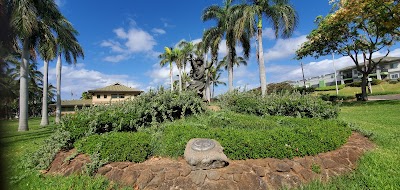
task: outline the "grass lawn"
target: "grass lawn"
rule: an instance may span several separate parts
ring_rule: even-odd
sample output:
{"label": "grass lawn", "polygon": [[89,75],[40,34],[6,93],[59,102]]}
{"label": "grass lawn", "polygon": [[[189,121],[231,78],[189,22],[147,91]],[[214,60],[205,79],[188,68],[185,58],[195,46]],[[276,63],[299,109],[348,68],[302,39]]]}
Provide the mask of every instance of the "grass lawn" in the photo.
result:
{"label": "grass lawn", "polygon": [[[98,177],[92,178],[86,175],[78,175],[66,177],[59,176],[49,177],[45,177],[36,171],[27,171],[22,168],[25,157],[23,156],[30,152],[36,150],[44,140],[53,133],[57,126],[53,124],[46,127],[40,127],[40,118],[33,118],[29,120],[29,131],[25,132],[17,132],[18,124],[18,120],[8,121],[1,121],[0,134],[0,139],[2,150],[2,179],[5,179],[7,183],[2,183],[0,189],[63,189],[67,190],[74,189],[91,189],[95,190],[100,189],[118,189],[119,187],[103,178]],[[54,123],[54,118],[50,118],[50,123]]]}
{"label": "grass lawn", "polygon": [[348,122],[354,123],[356,129],[362,133],[371,135],[369,138],[377,144],[377,149],[366,153],[362,158],[356,171],[349,175],[338,178],[327,184],[323,184],[316,182],[304,187],[304,189],[399,189],[400,185],[400,123],[399,119],[400,113],[400,101],[387,101],[355,102],[343,105],[341,108],[340,118]]}
{"label": "grass lawn", "polygon": [[[365,154],[360,161],[357,170],[348,175],[333,179],[330,183],[324,184],[317,182],[311,183],[301,189],[398,189],[400,186],[400,124],[399,119],[400,101],[375,101],[373,102],[355,102],[342,105],[341,110],[340,118],[348,122],[354,123],[354,128],[369,136],[377,144],[377,148]],[[57,126],[53,125],[44,128],[39,126],[40,119],[29,119],[30,132],[17,132],[18,121],[4,121],[0,128],[3,162],[3,174],[6,178],[9,184],[8,189],[119,189],[120,187],[100,177],[92,178],[85,175],[80,175],[65,177],[52,177],[40,175],[37,171],[27,171],[21,168],[25,154],[38,148],[45,138],[49,136]],[[0,189],[7,189],[1,186]]]}
{"label": "grass lawn", "polygon": [[[381,84],[375,85],[372,86],[372,94],[368,94],[371,96],[375,95],[394,94],[400,94],[400,82],[399,82],[396,84],[390,84],[386,82],[382,82]],[[342,96],[355,96],[355,94],[360,93],[361,93],[361,87],[346,87],[340,90],[339,91],[339,95]],[[336,91],[334,90],[330,91],[317,91],[313,92],[316,94],[325,94],[336,95]]]}

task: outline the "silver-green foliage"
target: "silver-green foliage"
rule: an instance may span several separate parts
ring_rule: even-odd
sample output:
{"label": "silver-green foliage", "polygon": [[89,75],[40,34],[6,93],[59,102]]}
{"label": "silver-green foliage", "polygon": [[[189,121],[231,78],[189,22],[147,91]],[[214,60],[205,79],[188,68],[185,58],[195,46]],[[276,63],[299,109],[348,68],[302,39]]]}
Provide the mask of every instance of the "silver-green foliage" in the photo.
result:
{"label": "silver-green foliage", "polygon": [[62,128],[65,130],[70,132],[72,141],[74,141],[82,137],[97,133],[98,134],[113,131],[135,131],[139,128],[147,127],[161,123],[165,121],[172,121],[179,118],[183,118],[188,115],[197,114],[204,111],[204,107],[202,99],[197,96],[194,92],[188,91],[179,93],[177,92],[171,92],[162,90],[146,92],[135,99],[110,105],[99,105],[77,110],[75,114],[66,116],[62,123]]}
{"label": "silver-green foliage", "polygon": [[263,98],[258,94],[254,92],[240,92],[236,91],[234,92],[225,94],[220,97],[221,106],[223,107],[239,113],[245,113],[259,115],[266,115],[287,116],[298,117],[319,118],[328,119],[337,117],[339,110],[337,106],[332,105],[332,103],[324,101],[317,97],[307,94],[303,95],[298,92],[273,93],[268,95]]}

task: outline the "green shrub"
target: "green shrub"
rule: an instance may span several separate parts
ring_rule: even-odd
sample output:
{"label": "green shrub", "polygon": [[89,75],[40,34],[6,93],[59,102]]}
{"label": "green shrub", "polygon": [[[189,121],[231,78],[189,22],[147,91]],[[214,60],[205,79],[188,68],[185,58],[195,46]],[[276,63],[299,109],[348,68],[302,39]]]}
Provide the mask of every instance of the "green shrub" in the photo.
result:
{"label": "green shrub", "polygon": [[[157,153],[162,155],[175,157],[182,156],[187,142],[193,138],[210,138],[219,141],[224,148],[224,152],[229,158],[234,160],[249,159],[254,159],[270,157],[279,158],[291,158],[297,156],[315,155],[319,153],[333,150],[344,144],[351,133],[349,126],[343,122],[335,120],[307,119],[284,117],[267,117],[252,120],[261,123],[271,123],[271,127],[261,127],[259,128],[252,126],[247,129],[244,123],[251,123],[250,121],[242,121],[236,118],[239,114],[228,115],[224,114],[218,117],[230,120],[230,127],[226,127],[217,125],[194,125],[190,122],[176,122],[165,126],[162,137],[160,138],[161,146]],[[246,115],[242,118],[247,120]],[[217,119],[212,118],[213,122]],[[239,127],[234,128],[235,125]]]}
{"label": "green shrub", "polygon": [[297,117],[320,118],[328,119],[331,118],[336,118],[338,115],[338,107],[333,105],[329,102],[324,101],[317,97],[310,95],[303,95],[297,92],[291,93],[283,93],[275,94],[275,93],[268,95],[263,98],[261,96],[251,92],[245,92],[243,93],[235,91],[235,92],[225,94],[220,97],[221,107],[240,113],[245,113],[259,115],[267,115],[290,116]]}
{"label": "green shrub", "polygon": [[354,81],[354,82],[346,84],[346,86],[355,87],[361,87],[361,83],[363,82],[360,81]]}
{"label": "green shrub", "polygon": [[400,78],[398,78],[397,81],[400,82]]}
{"label": "green shrub", "polygon": [[315,88],[313,87],[296,87],[298,88],[294,89],[302,94],[309,94],[315,91]]}
{"label": "green shrub", "polygon": [[170,121],[190,115],[200,113],[204,111],[204,107],[202,99],[198,97],[195,93],[189,91],[180,93],[160,90],[161,91],[152,91],[145,93],[134,99],[120,103],[116,103],[111,105],[98,105],[87,108],[83,108],[82,110],[77,110],[75,114],[66,115],[62,122],[62,128],[71,133],[71,138],[73,142],[78,139],[95,133],[99,134],[112,131],[136,131],[140,127],[145,127],[166,121]]}
{"label": "green shrub", "polygon": [[391,80],[390,79],[389,84],[397,84],[399,82],[396,80]]}
{"label": "green shrub", "polygon": [[97,134],[86,137],[79,140],[74,144],[76,148],[79,152],[94,155],[98,152],[99,156],[99,160],[106,160],[112,162],[124,161],[141,162],[145,161],[151,153],[150,139],[151,137],[149,134],[141,132],[112,132],[99,135]]}
{"label": "green shrub", "polygon": [[[323,87],[315,88],[315,91],[327,91],[336,90],[336,86],[325,86],[327,87]],[[338,90],[340,90],[344,88],[345,86],[345,84],[341,84],[343,85],[338,85]]]}
{"label": "green shrub", "polygon": [[325,101],[335,102],[341,100],[345,101],[346,100],[356,99],[355,98],[355,96],[351,96],[335,95],[326,94],[322,94],[321,93],[320,98]]}
{"label": "green shrub", "polygon": [[33,168],[41,170],[44,170],[48,168],[54,159],[54,158],[59,151],[63,149],[68,149],[71,147],[70,140],[70,134],[68,131],[64,131],[60,129],[58,129],[48,138],[44,140],[43,145],[36,151],[32,153],[29,153],[26,159],[26,167],[29,168]]}
{"label": "green shrub", "polygon": [[271,83],[267,85],[267,92],[268,94],[275,93],[287,92],[291,92],[295,90],[292,85],[286,82],[282,82],[280,83]]}
{"label": "green shrub", "polygon": [[384,81],[382,80],[377,79],[373,78],[372,78],[372,80],[371,84],[373,85],[377,85],[382,83]]}

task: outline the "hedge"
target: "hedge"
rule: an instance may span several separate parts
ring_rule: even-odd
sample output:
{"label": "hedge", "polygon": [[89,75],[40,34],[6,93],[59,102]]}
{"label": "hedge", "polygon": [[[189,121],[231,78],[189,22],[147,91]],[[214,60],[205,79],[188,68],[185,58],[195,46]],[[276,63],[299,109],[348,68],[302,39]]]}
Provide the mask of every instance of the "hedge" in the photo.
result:
{"label": "hedge", "polygon": [[146,160],[151,154],[151,148],[150,143],[151,137],[149,134],[141,132],[112,132],[103,134],[100,135],[96,134],[81,139],[74,143],[75,148],[81,153],[85,153],[91,155],[98,152],[101,160],[106,160],[110,162],[128,161],[137,162],[142,162]]}
{"label": "hedge", "polygon": [[[321,87],[315,88],[315,91],[327,91],[336,90],[336,86],[327,86],[325,87]],[[338,85],[338,90],[340,90],[344,88],[345,86],[345,84],[341,84],[343,85]]]}
{"label": "hedge", "polygon": [[315,155],[319,153],[334,150],[344,144],[351,133],[349,126],[343,122],[334,120],[305,119],[280,117],[275,119],[267,118],[263,118],[276,125],[277,123],[281,127],[273,127],[267,130],[254,128],[250,130],[240,127],[236,129],[230,128],[222,128],[218,126],[194,126],[189,123],[185,123],[170,125],[166,127],[160,140],[162,143],[159,151],[160,155],[176,157],[183,155],[186,143],[192,138],[210,138],[219,141],[224,148],[224,152],[231,160],[254,159],[270,157],[279,158],[291,158],[297,156]]}
{"label": "hedge", "polygon": [[236,92],[227,93],[220,96],[220,103],[222,107],[233,111],[239,113],[255,114],[260,116],[265,115],[288,116],[297,117],[320,118],[326,119],[338,117],[338,107],[317,97],[307,94],[303,95],[297,92],[291,93],[275,93],[268,95],[263,98],[258,94],[250,92]]}
{"label": "hedge", "polygon": [[146,127],[167,121],[171,121],[191,115],[203,112],[205,108],[203,101],[194,92],[188,91],[182,93],[159,90],[161,91],[151,91],[143,94],[132,100],[127,101],[110,105],[98,105],[78,110],[77,109],[75,114],[66,115],[62,122],[62,128],[65,130],[70,132],[72,142],[82,137],[94,134],[99,134],[112,131],[137,131],[138,128],[142,127]]}

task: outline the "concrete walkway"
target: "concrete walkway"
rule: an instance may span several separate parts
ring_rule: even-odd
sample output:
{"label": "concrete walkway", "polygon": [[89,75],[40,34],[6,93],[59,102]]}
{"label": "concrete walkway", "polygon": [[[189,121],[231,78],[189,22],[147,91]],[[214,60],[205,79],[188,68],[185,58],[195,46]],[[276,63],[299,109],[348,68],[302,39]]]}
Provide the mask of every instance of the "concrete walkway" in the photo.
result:
{"label": "concrete walkway", "polygon": [[384,95],[372,96],[368,96],[368,100],[374,101],[377,100],[400,100],[400,94],[393,94],[391,95]]}

